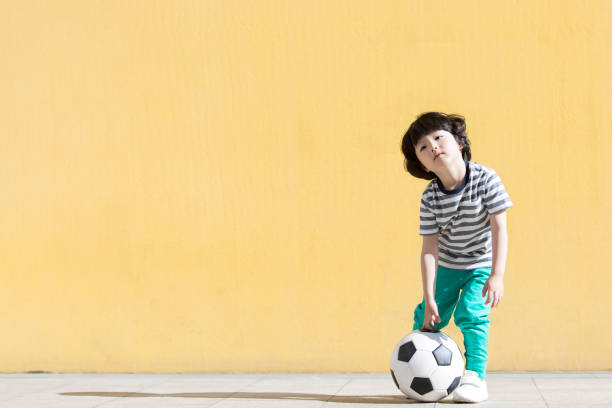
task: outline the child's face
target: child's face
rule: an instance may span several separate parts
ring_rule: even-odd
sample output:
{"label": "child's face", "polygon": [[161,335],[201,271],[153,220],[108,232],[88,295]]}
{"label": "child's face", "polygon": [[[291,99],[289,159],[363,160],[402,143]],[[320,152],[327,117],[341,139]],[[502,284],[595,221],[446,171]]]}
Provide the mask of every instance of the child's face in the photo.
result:
{"label": "child's face", "polygon": [[432,171],[437,174],[440,168],[447,167],[452,163],[459,160],[463,162],[462,151],[462,147],[456,140],[454,136],[450,132],[443,130],[437,130],[421,137],[414,147],[417,157],[427,171]]}

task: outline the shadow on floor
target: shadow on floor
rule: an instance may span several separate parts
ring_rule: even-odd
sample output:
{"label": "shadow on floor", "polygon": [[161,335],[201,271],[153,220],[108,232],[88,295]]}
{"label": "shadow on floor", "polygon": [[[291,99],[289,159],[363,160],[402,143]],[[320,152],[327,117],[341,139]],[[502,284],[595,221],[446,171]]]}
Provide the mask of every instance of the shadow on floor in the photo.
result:
{"label": "shadow on floor", "polygon": [[244,392],[216,392],[194,393],[173,393],[169,394],[159,393],[119,392],[64,392],[59,395],[73,396],[118,397],[134,398],[157,397],[198,398],[233,398],[256,399],[273,399],[296,400],[317,400],[325,402],[329,401],[339,403],[357,403],[380,404],[402,404],[419,403],[419,401],[408,399],[404,396],[398,395],[353,396],[349,395],[343,396],[320,394],[286,393]]}

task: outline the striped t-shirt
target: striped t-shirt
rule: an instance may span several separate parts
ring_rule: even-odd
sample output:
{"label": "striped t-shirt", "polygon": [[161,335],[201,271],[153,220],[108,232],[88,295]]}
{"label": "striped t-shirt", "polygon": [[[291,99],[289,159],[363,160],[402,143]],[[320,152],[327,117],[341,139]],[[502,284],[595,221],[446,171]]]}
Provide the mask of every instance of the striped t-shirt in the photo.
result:
{"label": "striped t-shirt", "polygon": [[489,215],[514,206],[513,205],[496,171],[477,162],[466,161],[466,176],[461,186],[451,191],[445,189],[441,181],[437,177],[429,183],[422,195],[420,210],[420,235],[432,235],[438,233],[438,265],[454,269],[473,269],[492,266],[492,244]]}

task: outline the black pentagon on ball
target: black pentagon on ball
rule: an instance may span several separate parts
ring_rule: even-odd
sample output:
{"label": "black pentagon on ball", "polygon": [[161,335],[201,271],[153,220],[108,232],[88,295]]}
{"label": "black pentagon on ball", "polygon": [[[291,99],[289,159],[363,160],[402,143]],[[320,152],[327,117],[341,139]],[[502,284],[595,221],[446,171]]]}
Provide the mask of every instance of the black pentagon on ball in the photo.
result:
{"label": "black pentagon on ball", "polygon": [[461,377],[459,376],[460,377],[456,377],[451,384],[447,389],[447,394],[449,395],[456,389],[459,384]]}
{"label": "black pentagon on ball", "polygon": [[417,377],[415,377],[412,382],[410,387],[419,394],[423,395],[433,390],[433,386],[429,378]]}
{"label": "black pentagon on ball", "polygon": [[447,366],[451,365],[452,353],[448,348],[443,345],[441,345],[433,351],[433,354],[439,366]]}
{"label": "black pentagon on ball", "polygon": [[391,372],[392,377],[395,384],[398,389],[400,389],[399,385],[394,374],[393,370],[390,370]]}
{"label": "black pentagon on ball", "polygon": [[400,346],[398,353],[398,360],[405,362],[409,362],[412,357],[416,352],[416,348],[413,342],[411,341],[410,341]]}

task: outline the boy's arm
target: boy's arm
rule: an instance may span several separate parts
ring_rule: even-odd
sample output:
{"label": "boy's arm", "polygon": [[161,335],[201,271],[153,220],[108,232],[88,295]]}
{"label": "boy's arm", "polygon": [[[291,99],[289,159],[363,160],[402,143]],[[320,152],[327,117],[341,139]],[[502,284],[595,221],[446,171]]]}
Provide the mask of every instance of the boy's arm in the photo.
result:
{"label": "boy's arm", "polygon": [[436,331],[435,322],[441,322],[435,298],[435,293],[436,287],[435,283],[436,279],[438,258],[438,234],[423,236],[423,243],[421,257],[421,266],[423,285],[423,289],[425,304],[424,316],[421,330],[428,331]]}
{"label": "boy's arm", "polygon": [[503,277],[505,270],[508,242],[506,223],[506,211],[502,210],[490,216],[490,221],[492,240],[492,265],[491,276],[496,276]]}
{"label": "boy's arm", "polygon": [[482,292],[482,296],[487,298],[484,305],[491,303],[491,307],[496,307],[501,300],[504,294],[503,275],[504,275],[507,251],[507,246],[508,242],[506,226],[506,217],[505,210],[490,215],[490,222],[492,238],[492,263],[491,274],[488,280],[484,284]]}
{"label": "boy's arm", "polygon": [[429,304],[435,304],[435,285],[438,257],[438,234],[434,234],[432,235],[424,235],[423,237],[421,257],[421,269],[423,285],[423,291],[425,302]]}

